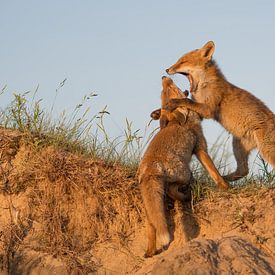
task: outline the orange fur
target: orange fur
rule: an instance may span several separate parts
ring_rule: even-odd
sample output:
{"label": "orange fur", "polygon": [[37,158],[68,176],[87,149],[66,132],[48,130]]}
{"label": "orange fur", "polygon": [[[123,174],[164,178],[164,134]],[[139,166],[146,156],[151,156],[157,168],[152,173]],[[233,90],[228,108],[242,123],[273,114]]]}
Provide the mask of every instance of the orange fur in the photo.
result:
{"label": "orange fur", "polygon": [[210,41],[200,49],[189,52],[179,59],[176,63],[166,70],[168,74],[174,74],[179,73],[187,76],[190,83],[190,91],[192,95],[192,100],[186,99],[173,99],[164,107],[168,110],[172,110],[178,107],[184,107],[196,112],[203,118],[211,118],[217,121],[233,135],[233,150],[237,163],[237,170],[224,177],[227,181],[233,181],[241,178],[248,174],[248,157],[252,149],[257,148],[264,159],[275,168],[275,118],[274,114],[263,102],[247,91],[237,87],[228,82],[212,58],[215,48],[214,42]]}

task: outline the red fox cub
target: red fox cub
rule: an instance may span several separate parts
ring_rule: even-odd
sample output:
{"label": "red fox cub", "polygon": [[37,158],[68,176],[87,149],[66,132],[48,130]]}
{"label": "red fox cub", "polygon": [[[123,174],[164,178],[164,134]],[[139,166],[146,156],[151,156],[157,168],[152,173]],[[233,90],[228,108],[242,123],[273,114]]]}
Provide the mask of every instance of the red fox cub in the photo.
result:
{"label": "red fox cub", "polygon": [[176,63],[165,71],[170,75],[178,73],[185,75],[188,79],[190,83],[190,91],[193,99],[173,99],[165,106],[168,110],[172,110],[178,107],[183,107],[196,112],[203,118],[211,118],[217,121],[233,135],[233,150],[237,163],[237,167],[235,171],[224,177],[226,180],[231,181],[237,180],[247,175],[249,171],[248,166],[248,157],[252,149],[257,148],[262,156],[269,164],[275,168],[275,115],[267,106],[252,94],[228,82],[212,58],[215,48],[214,42],[210,41],[201,48],[190,52],[182,56]]}
{"label": "red fox cub", "polygon": [[[156,254],[156,237],[157,235],[161,246],[164,247],[168,246],[170,242],[170,236],[167,223],[165,216],[164,199],[166,194],[176,200],[183,200],[185,195],[178,190],[180,186],[188,186],[192,176],[189,166],[193,152],[197,156],[217,185],[225,189],[229,186],[220,175],[214,165],[207,152],[207,147],[201,126],[201,120],[198,114],[185,108],[178,108],[171,113],[161,108],[160,117],[161,130],[154,136],[147,149],[139,166],[138,175],[140,185],[141,193],[145,207],[148,224],[148,248],[145,256],[149,257]],[[171,79],[163,76],[162,81],[163,90],[161,96],[162,107],[172,98],[186,98],[187,96],[175,85]]]}

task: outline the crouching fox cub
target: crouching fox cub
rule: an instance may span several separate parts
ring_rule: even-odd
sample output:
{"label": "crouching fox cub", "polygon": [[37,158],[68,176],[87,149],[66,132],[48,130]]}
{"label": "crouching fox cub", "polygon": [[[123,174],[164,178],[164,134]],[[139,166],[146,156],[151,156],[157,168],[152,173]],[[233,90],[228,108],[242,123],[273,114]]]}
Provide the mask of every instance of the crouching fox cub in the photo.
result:
{"label": "crouching fox cub", "polygon": [[[148,224],[148,248],[145,256],[149,257],[156,254],[156,237],[157,235],[161,246],[164,247],[170,243],[170,236],[165,215],[164,199],[166,192],[172,199],[179,200],[183,200],[185,195],[177,189],[181,186],[185,186],[189,184],[192,176],[189,165],[193,152],[209,173],[217,185],[225,189],[229,186],[220,175],[214,165],[207,152],[207,147],[201,126],[201,120],[198,114],[185,108],[178,108],[171,112],[161,109],[160,114],[160,121],[161,129],[155,136],[150,143],[139,166],[138,173],[139,182],[146,213]],[[175,85],[171,79],[163,76],[162,81],[163,90],[161,96],[162,108],[171,98],[186,98],[187,96]]]}

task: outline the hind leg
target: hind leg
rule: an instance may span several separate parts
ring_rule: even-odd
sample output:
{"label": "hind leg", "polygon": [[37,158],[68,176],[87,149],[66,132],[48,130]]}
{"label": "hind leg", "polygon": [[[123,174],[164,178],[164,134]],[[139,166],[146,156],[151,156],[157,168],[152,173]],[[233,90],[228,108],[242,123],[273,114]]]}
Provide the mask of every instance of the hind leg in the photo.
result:
{"label": "hind leg", "polygon": [[169,184],[169,186],[167,192],[168,196],[174,200],[185,201],[190,200],[190,189],[191,191],[189,184],[181,183],[182,182],[177,182],[175,183]]}
{"label": "hind leg", "polygon": [[247,175],[249,171],[248,164],[248,158],[251,151],[251,150],[255,148],[256,146],[253,141],[245,139],[241,139],[234,137],[233,138],[233,150],[237,165],[236,171],[233,172],[223,177],[225,180],[229,181],[233,181],[238,180],[242,178]]}
{"label": "hind leg", "polygon": [[259,150],[260,154],[264,160],[268,162],[274,169],[275,167],[275,131],[271,131],[267,133],[269,134],[263,133],[256,133],[256,138],[257,146]]}
{"label": "hind leg", "polygon": [[275,148],[274,146],[271,150],[267,150],[264,148],[260,148],[260,154],[264,160],[266,160],[275,170]]}
{"label": "hind leg", "polygon": [[176,181],[172,181],[172,179],[168,180],[167,182],[168,186],[167,191],[167,195],[174,200],[185,201],[190,199],[190,194],[186,191],[190,190],[190,184],[194,181],[193,176],[188,166],[184,166],[183,171],[177,179]]}

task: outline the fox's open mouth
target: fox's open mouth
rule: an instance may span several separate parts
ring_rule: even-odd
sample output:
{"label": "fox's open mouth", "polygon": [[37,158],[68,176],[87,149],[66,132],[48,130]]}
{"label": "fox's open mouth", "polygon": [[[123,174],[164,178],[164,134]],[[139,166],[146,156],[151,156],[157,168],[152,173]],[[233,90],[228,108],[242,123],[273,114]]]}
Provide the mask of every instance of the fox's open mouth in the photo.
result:
{"label": "fox's open mouth", "polygon": [[185,72],[181,72],[179,73],[187,77],[188,80],[190,85],[190,90],[189,90],[192,94],[193,91],[194,86],[193,88],[194,85],[193,84],[193,79],[191,75],[191,74]]}

